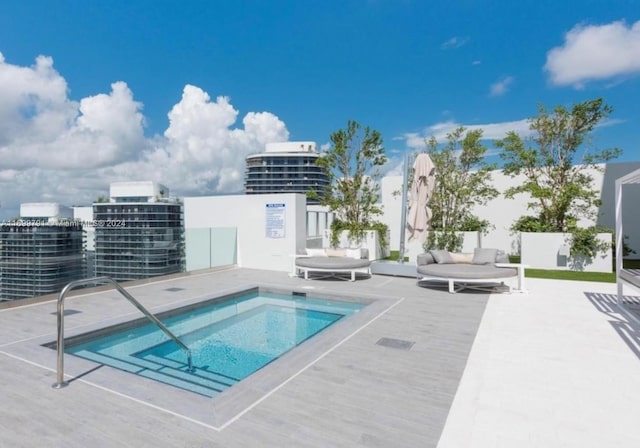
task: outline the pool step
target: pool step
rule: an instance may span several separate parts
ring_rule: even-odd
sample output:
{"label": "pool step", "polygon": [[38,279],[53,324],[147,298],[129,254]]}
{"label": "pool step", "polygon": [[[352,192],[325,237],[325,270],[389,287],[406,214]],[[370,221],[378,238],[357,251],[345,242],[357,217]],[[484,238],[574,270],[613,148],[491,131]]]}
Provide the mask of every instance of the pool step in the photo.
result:
{"label": "pool step", "polygon": [[[188,375],[193,375],[207,379],[227,388],[237,383],[240,380],[214,372],[210,372],[205,368],[199,367],[195,364],[195,372]],[[146,355],[143,359],[162,365],[166,368],[179,371],[180,372],[187,373],[188,366],[184,363],[181,363],[173,360],[152,355]]]}
{"label": "pool step", "polygon": [[122,370],[142,376],[207,396],[212,397],[235,384],[237,380],[198,368],[194,373],[188,373],[186,365],[169,359],[153,356],[147,356],[143,359],[133,356],[124,357],[121,355],[117,358],[88,351],[78,351],[75,355]]}

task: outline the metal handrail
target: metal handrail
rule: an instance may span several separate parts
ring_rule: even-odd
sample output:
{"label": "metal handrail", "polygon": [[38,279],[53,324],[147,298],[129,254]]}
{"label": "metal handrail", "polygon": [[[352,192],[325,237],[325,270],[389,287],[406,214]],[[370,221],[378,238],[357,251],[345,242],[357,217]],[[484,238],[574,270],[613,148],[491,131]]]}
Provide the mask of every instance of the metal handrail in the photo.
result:
{"label": "metal handrail", "polygon": [[109,283],[112,285],[153,323],[157,326],[179,346],[186,352],[188,364],[188,372],[195,372],[192,362],[191,350],[181,341],[158,319],[152,314],[119,284],[110,277],[103,276],[72,281],[63,288],[58,298],[57,305],[57,372],[56,383],[52,386],[57,389],[67,386],[69,384],[64,381],[64,362],[63,358],[64,352],[64,298],[68,292],[77,287],[91,284],[102,283]]}

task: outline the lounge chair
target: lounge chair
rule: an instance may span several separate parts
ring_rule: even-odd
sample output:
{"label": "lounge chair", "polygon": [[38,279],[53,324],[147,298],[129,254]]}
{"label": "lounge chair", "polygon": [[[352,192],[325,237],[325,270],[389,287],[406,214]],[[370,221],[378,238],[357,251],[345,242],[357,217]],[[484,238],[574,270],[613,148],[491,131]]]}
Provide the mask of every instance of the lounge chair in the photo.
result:
{"label": "lounge chair", "polygon": [[[417,263],[418,282],[447,282],[449,293],[454,293],[466,288],[481,289],[495,291],[496,284],[503,285],[505,279],[518,277],[518,292],[525,292],[524,283],[524,265],[510,263],[507,255],[503,252],[496,249],[478,248],[471,254],[457,254],[441,250],[427,252],[418,256]],[[512,288],[506,285],[510,293]]]}
{"label": "lounge chair", "polygon": [[301,272],[307,281],[310,277],[310,273],[320,273],[320,276],[315,276],[316,279],[322,278],[333,277],[340,278],[341,275],[348,274],[351,281],[355,281],[357,272],[371,276],[371,272],[370,268],[371,262],[368,258],[368,250],[364,249],[327,250],[321,249],[307,249],[307,255],[296,256],[295,263],[295,274],[299,275]]}

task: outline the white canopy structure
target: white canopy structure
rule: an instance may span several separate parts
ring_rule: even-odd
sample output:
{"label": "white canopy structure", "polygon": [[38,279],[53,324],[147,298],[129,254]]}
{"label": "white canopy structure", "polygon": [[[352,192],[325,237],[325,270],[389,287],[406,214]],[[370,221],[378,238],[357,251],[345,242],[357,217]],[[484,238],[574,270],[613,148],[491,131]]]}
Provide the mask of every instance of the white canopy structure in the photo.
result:
{"label": "white canopy structure", "polygon": [[[617,288],[617,303],[622,310],[638,323],[640,323],[640,319],[633,313],[629,313],[625,308],[623,288],[625,284],[640,291],[640,270],[636,269],[623,269],[623,245],[624,239],[622,213],[623,186],[630,184],[640,184],[640,170],[637,170],[617,179],[615,183],[615,190],[616,250],[616,266]],[[637,204],[632,205],[637,207]]]}

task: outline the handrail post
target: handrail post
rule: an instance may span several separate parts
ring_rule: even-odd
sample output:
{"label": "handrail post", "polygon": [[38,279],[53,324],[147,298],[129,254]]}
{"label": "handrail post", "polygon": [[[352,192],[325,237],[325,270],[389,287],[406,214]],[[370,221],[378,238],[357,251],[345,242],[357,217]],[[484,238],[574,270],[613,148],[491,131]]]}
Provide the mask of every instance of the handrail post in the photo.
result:
{"label": "handrail post", "polygon": [[122,295],[140,311],[182,349],[185,351],[187,358],[188,372],[192,374],[195,370],[192,361],[192,357],[190,349],[181,341],[158,319],[152,314],[117,282],[109,277],[96,277],[73,281],[66,285],[62,290],[59,295],[57,303],[57,361],[56,382],[51,387],[59,389],[69,385],[64,380],[64,299],[67,293],[76,287],[84,285],[106,282],[114,286],[118,291]]}
{"label": "handrail post", "polygon": [[63,358],[64,348],[64,336],[63,338],[64,330],[64,297],[68,284],[61,292],[58,299],[57,304],[57,359],[56,382],[53,386],[54,388],[59,389],[67,386],[69,384],[64,381],[64,362]]}

